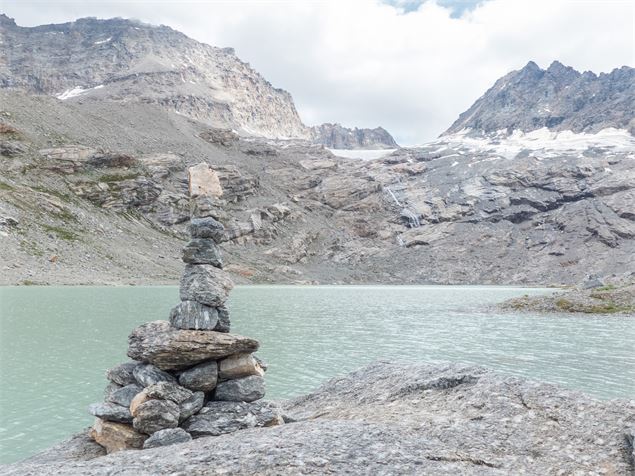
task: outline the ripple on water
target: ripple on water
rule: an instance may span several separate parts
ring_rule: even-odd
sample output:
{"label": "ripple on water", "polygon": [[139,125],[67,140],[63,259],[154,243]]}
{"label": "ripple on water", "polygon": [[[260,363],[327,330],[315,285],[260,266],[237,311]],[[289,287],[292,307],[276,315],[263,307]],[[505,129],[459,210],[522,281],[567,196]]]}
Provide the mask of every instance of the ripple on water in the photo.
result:
{"label": "ripple on water", "polygon": [[[459,361],[485,365],[515,375],[537,378],[587,392],[602,398],[635,396],[635,328],[632,318],[616,316],[521,315],[492,311],[491,304],[516,296],[550,292],[546,290],[503,287],[435,286],[322,286],[318,287],[240,286],[233,291],[230,305],[234,332],[255,337],[262,342],[260,354],[268,362],[267,389],[269,398],[287,398],[307,392],[328,378],[356,368],[376,359],[431,361]],[[167,312],[179,298],[176,287],[126,288],[73,287],[55,288],[24,287],[0,289],[0,462],[7,462],[27,456],[92,423],[85,409],[90,402],[102,400],[106,369],[126,359],[127,336],[132,328],[143,322],[167,317]]]}

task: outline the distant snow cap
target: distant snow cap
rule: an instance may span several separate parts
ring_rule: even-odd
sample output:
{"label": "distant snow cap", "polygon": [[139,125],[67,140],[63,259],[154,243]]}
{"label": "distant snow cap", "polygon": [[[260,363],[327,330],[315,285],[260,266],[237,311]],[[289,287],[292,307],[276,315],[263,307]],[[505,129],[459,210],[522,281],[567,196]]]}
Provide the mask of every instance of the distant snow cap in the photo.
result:
{"label": "distant snow cap", "polygon": [[449,134],[427,144],[425,146],[434,146],[464,147],[471,150],[488,151],[512,160],[520,151],[540,151],[546,154],[556,155],[564,151],[583,152],[588,149],[597,147],[608,148],[616,152],[625,152],[635,150],[635,137],[625,129],[607,128],[601,130],[596,133],[575,133],[570,130],[554,131],[545,127],[528,132],[514,130],[510,135],[503,129],[490,134],[477,133],[470,129],[463,129],[453,134]]}

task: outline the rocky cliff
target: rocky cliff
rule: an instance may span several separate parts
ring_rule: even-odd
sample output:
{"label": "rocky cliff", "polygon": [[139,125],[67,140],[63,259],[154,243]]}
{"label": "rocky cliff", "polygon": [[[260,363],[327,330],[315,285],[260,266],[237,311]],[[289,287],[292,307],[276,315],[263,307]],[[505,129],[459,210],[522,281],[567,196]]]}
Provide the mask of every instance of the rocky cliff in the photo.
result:
{"label": "rocky cliff", "polygon": [[491,133],[503,130],[510,132],[517,130],[526,132],[545,127],[557,131],[570,130],[574,132],[596,132],[609,127],[629,130],[635,134],[635,68],[625,66],[597,75],[589,71],[581,73],[555,60],[545,71],[531,61],[519,71],[513,71],[499,79],[493,86],[453,123],[444,134],[451,134],[467,129],[477,132]]}
{"label": "rocky cliff", "polygon": [[154,104],[209,124],[238,129],[245,133],[280,138],[310,138],[309,130],[302,124],[289,93],[274,87],[252,68],[237,57],[231,48],[219,48],[200,43],[166,26],[157,27],[129,20],[84,18],[73,22],[27,28],[18,26],[3,14],[0,18],[0,36],[3,46],[0,55],[0,87],[22,88],[32,93],[53,95],[63,100],[97,100],[106,99],[127,102],[134,101]]}
{"label": "rocky cliff", "polygon": [[339,124],[324,123],[326,124],[311,127],[312,140],[317,143],[333,149],[384,149],[397,148],[398,145],[390,134],[386,130],[381,127],[370,129],[366,128],[362,129],[356,128],[352,129],[344,127]]}
{"label": "rocky cliff", "polygon": [[155,26],[119,18],[104,20],[84,18],[69,23],[45,25],[30,28],[20,27],[9,17],[0,13],[0,40],[3,47],[0,53],[0,88],[21,88],[31,93],[52,95],[63,101],[79,101],[108,100],[126,102],[134,101],[155,104],[166,109],[217,127],[236,129],[242,134],[281,139],[303,139],[337,148],[373,148],[396,147],[394,140],[384,128],[351,130],[331,123],[309,128],[302,123],[290,94],[273,86],[248,64],[239,59],[232,48],[219,48],[198,42],[166,26]]}
{"label": "rocky cliff", "polygon": [[323,147],[240,138],[229,131],[221,131],[150,104],[101,101],[79,103],[0,91],[2,127],[0,137],[0,259],[4,264],[3,283],[175,283],[179,275],[180,248],[187,237],[187,167],[202,161],[215,166],[225,192],[218,211],[229,216],[221,245],[225,253],[227,270],[240,282],[403,283],[438,283],[573,284],[584,280],[589,273],[603,276],[635,270],[635,171],[632,166],[635,138],[623,132],[567,137],[514,136],[503,141],[449,136],[416,149],[400,149],[378,160],[363,161],[337,158]]}
{"label": "rocky cliff", "polygon": [[326,383],[314,392],[284,404],[286,424],[272,428],[250,428],[227,435],[197,438],[193,441],[154,449],[123,451],[103,456],[103,450],[81,434],[27,460],[0,469],[0,474],[28,476],[49,474],[84,475],[129,474],[141,475],[182,474],[351,474],[492,475],[515,474],[631,474],[635,467],[633,440],[635,429],[635,402],[626,400],[600,401],[555,386],[500,374],[476,366],[377,363]]}

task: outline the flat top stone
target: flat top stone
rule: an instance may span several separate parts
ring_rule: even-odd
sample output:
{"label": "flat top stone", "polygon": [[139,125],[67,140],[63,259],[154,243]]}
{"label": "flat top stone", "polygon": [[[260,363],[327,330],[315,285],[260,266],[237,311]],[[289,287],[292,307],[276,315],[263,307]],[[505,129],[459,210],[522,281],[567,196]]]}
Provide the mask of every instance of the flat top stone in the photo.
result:
{"label": "flat top stone", "polygon": [[218,175],[207,163],[201,163],[199,164],[188,168],[189,184],[189,192],[191,197],[203,195],[217,198],[221,197],[223,193]]}
{"label": "flat top stone", "polygon": [[166,321],[154,321],[142,325],[135,329],[129,336],[129,342],[128,355],[138,360],[151,363],[161,369],[166,370],[187,368],[207,360],[216,360],[236,353],[253,352],[258,349],[259,343],[255,339],[233,334],[219,332],[175,329]]}

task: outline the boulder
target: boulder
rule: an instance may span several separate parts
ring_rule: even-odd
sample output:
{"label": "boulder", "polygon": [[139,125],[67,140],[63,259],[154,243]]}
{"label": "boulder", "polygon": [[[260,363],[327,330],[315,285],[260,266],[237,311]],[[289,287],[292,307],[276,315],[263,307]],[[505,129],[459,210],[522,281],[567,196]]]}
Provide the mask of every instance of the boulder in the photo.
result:
{"label": "boulder", "polygon": [[212,361],[202,363],[184,371],[179,376],[179,383],[186,388],[197,391],[209,392],[213,390],[216,386],[218,378],[218,365],[216,361],[212,360]]}
{"label": "boulder", "polygon": [[253,375],[260,376],[264,376],[264,370],[254,356],[250,354],[242,353],[244,354],[234,354],[220,361],[218,365],[219,369],[219,378],[227,380],[236,379]]}
{"label": "boulder", "polygon": [[188,264],[186,267],[180,283],[180,297],[182,301],[195,301],[213,307],[222,306],[227,299],[229,291],[233,288],[233,283],[228,274],[220,269],[211,265],[196,265]]}
{"label": "boulder", "polygon": [[221,268],[223,267],[220,251],[213,240],[204,238],[194,238],[182,250],[182,261],[189,264],[206,264]]}
{"label": "boulder", "polygon": [[217,243],[224,241],[225,229],[223,225],[212,217],[206,217],[204,218],[192,218],[188,227],[189,232],[194,239],[211,239]]}
{"label": "boulder", "polygon": [[104,400],[106,401],[110,401],[110,399],[114,392],[124,387],[122,387],[122,386],[113,382],[109,382],[107,386],[105,387],[104,392]]}
{"label": "boulder", "polygon": [[135,411],[135,416],[133,420],[133,426],[136,431],[150,435],[160,430],[168,428],[174,428],[178,426],[180,411],[177,404],[168,400],[163,400],[149,399],[138,406]]}
{"label": "boulder", "polygon": [[200,391],[192,393],[194,394],[191,397],[184,401],[179,405],[180,414],[179,418],[179,422],[183,422],[199,411],[203,407],[205,399],[205,394]]}
{"label": "boulder", "polygon": [[177,379],[172,375],[162,370],[151,364],[146,364],[144,365],[140,365],[135,368],[134,375],[136,380],[141,386],[146,387],[153,385],[160,382],[169,382],[176,383]]}
{"label": "boulder", "polygon": [[103,420],[121,423],[130,423],[132,420],[132,416],[128,407],[121,406],[114,403],[104,402],[106,403],[96,403],[89,405],[88,410],[90,414]]}
{"label": "boulder", "polygon": [[150,399],[146,390],[144,388],[144,390],[136,395],[132,400],[129,408],[130,410],[131,415],[134,417],[139,406]]}
{"label": "boulder", "polygon": [[135,396],[143,390],[143,388],[137,384],[131,384],[120,388],[111,393],[106,400],[106,401],[129,408],[132,401]]}
{"label": "boulder", "polygon": [[160,382],[145,389],[147,396],[152,399],[170,400],[178,405],[192,397],[192,391],[174,383],[166,382]]}
{"label": "boulder", "polygon": [[207,163],[201,163],[199,164],[188,168],[189,184],[189,193],[190,197],[205,196],[216,198],[222,197],[223,192],[218,175]]}
{"label": "boulder", "polygon": [[166,429],[160,430],[152,434],[143,444],[143,449],[155,448],[158,447],[187,442],[192,440],[191,435],[181,428],[170,428]]}
{"label": "boulder", "polygon": [[254,403],[213,401],[208,403],[200,412],[189,419],[183,424],[183,428],[194,437],[217,436],[230,433],[247,428],[283,425],[282,411],[280,407],[270,402],[258,402]]}
{"label": "boulder", "polygon": [[217,309],[209,306],[204,305],[195,301],[183,301],[173,308],[170,314],[170,324],[174,327],[178,329],[207,330],[215,330],[219,325],[219,313]]}
{"label": "boulder", "polygon": [[256,340],[243,336],[211,331],[202,331],[174,329],[167,321],[153,321],[140,326],[131,333],[129,340],[128,356],[149,362],[164,370],[177,369],[184,369],[208,360],[219,359],[237,353],[253,352],[257,350],[259,345]]}
{"label": "boulder", "polygon": [[141,449],[147,436],[136,431],[129,425],[101,420],[97,418],[94,425],[90,430],[89,435],[94,441],[106,449],[107,453],[111,453],[123,450],[136,449]]}
{"label": "boulder", "polygon": [[126,362],[110,369],[106,372],[106,376],[108,380],[121,386],[124,386],[137,383],[133,373],[135,368],[139,365],[139,362]]}
{"label": "boulder", "polygon": [[263,398],[265,394],[265,384],[264,379],[260,376],[254,375],[234,380],[230,380],[221,382],[217,385],[214,396],[214,400],[238,402],[252,402]]}

